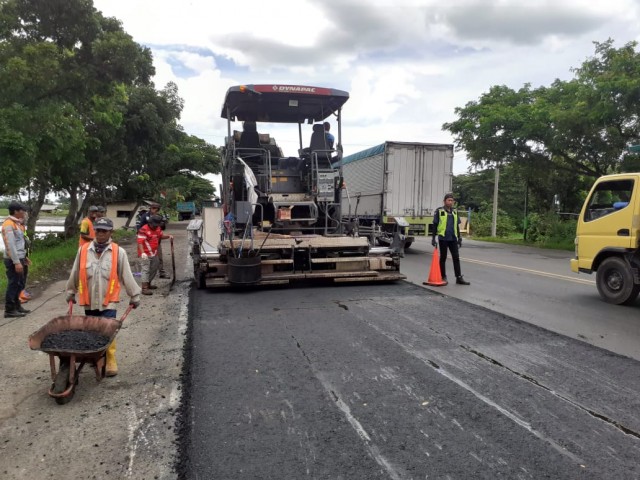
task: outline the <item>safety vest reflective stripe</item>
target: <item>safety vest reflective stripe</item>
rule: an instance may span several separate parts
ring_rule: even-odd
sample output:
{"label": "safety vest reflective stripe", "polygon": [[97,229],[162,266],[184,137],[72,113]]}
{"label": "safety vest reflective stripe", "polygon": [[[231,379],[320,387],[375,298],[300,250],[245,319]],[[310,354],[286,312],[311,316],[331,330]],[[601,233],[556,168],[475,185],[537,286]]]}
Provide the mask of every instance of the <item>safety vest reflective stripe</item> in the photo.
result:
{"label": "safety vest reflective stripe", "polygon": [[[447,217],[448,213],[445,209],[442,208],[438,210],[439,214],[437,232],[438,235],[444,237],[446,234],[447,221]],[[453,222],[454,234],[457,238],[458,234],[458,217],[457,210],[452,210],[453,218]]]}
{"label": "safety vest reflective stripe", "polygon": [[159,236],[156,234],[155,230],[151,230],[148,225],[144,225],[140,230],[137,237],[138,241],[138,245],[142,247],[142,253],[146,254],[150,257],[156,256],[159,245]]}
{"label": "safety vest reflective stripe", "polygon": [[[82,229],[82,224],[86,222],[88,224],[89,228],[87,233],[85,233],[93,239],[94,237],[95,239],[95,231],[93,226],[93,222],[87,217],[82,220],[81,227]],[[79,247],[81,247],[91,242],[91,240],[85,240],[81,235],[79,238]]]}
{"label": "safety vest reflective stripe", "polygon": [[[118,263],[118,244],[112,243],[112,262],[108,288],[103,303],[105,307],[110,303],[119,301],[121,287],[119,282],[117,269]],[[89,294],[87,271],[86,265],[87,261],[87,252],[91,243],[87,243],[80,248],[79,280],[78,289],[79,305],[90,306],[91,302]]]}

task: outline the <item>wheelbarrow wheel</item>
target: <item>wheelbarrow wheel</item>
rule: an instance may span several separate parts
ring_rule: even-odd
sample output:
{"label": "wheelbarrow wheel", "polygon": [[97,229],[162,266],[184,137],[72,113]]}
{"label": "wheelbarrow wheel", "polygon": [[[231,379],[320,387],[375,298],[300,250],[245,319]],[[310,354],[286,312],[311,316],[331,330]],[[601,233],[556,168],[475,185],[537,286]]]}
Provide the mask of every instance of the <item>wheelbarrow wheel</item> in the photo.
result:
{"label": "wheelbarrow wheel", "polygon": [[[53,393],[62,393],[68,388],[69,384],[70,363],[69,359],[62,359],[61,357],[60,362],[59,369],[54,381]],[[54,397],[57,404],[63,405],[71,401],[74,395],[75,391],[75,384],[74,387],[71,391],[68,396],[64,397]]]}

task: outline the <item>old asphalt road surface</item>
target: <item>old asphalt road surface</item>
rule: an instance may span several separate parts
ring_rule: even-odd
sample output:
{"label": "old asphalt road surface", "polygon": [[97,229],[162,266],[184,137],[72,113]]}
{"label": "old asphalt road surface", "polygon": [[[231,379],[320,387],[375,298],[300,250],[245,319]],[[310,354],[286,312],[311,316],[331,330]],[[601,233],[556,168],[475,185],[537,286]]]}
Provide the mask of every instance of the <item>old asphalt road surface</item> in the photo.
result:
{"label": "old asphalt road surface", "polygon": [[225,292],[194,290],[191,297],[190,370],[180,477],[191,479],[593,479],[640,479],[639,362],[479,307],[403,282],[392,285],[369,285]]}
{"label": "old asphalt road surface", "polygon": [[[168,232],[175,235],[177,282],[169,293],[169,280],[158,280],[156,294],[143,297],[141,307],[129,314],[117,336],[119,375],[97,383],[93,367],[84,365],[73,399],[67,405],[59,405],[46,393],[51,384],[48,355],[30,350],[27,344],[28,336],[50,320],[66,313],[63,289],[66,281],[53,282],[26,306],[34,311],[22,319],[0,319],[0,480],[79,479],[175,479],[175,472],[178,414],[180,402],[183,349],[187,324],[187,298],[192,276],[187,260],[186,222],[169,225]],[[126,248],[134,270],[138,270],[134,240],[120,244]],[[172,268],[168,241],[164,253],[166,267]],[[118,310],[119,316],[123,314],[128,298],[123,294],[123,305]],[[74,313],[82,315],[83,311],[77,308]]]}

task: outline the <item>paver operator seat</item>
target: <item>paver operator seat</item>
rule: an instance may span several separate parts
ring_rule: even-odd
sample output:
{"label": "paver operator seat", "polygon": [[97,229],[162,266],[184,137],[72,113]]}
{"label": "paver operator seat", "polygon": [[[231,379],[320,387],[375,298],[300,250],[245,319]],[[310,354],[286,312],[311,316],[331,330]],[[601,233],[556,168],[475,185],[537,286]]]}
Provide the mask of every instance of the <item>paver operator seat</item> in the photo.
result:
{"label": "paver operator seat", "polygon": [[313,124],[313,132],[311,136],[310,145],[309,149],[312,156],[315,152],[318,159],[318,168],[331,168],[331,150],[326,139],[326,136],[323,124]]}
{"label": "paver operator seat", "polygon": [[256,122],[252,121],[245,121],[243,125],[243,129],[238,146],[238,154],[249,164],[256,166],[261,164],[262,157],[261,146],[258,132],[257,131]]}

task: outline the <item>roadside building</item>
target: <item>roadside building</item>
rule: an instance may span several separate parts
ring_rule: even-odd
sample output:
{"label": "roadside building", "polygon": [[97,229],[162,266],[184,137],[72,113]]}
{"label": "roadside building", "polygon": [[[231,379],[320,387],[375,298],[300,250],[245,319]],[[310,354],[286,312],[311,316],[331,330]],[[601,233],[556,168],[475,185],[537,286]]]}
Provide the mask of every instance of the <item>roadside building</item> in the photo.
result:
{"label": "roadside building", "polygon": [[[106,209],[106,217],[113,220],[114,229],[116,229],[124,227],[129,217],[134,213],[132,221],[130,223],[130,227],[135,228],[135,218],[138,212],[134,212],[137,202],[133,201],[118,201],[107,204]],[[151,201],[143,201],[138,210],[144,207],[148,208],[150,204],[155,203]]]}
{"label": "roadside building", "polygon": [[48,204],[44,204],[40,209],[40,214],[55,214],[57,213],[59,208],[58,205]]}

